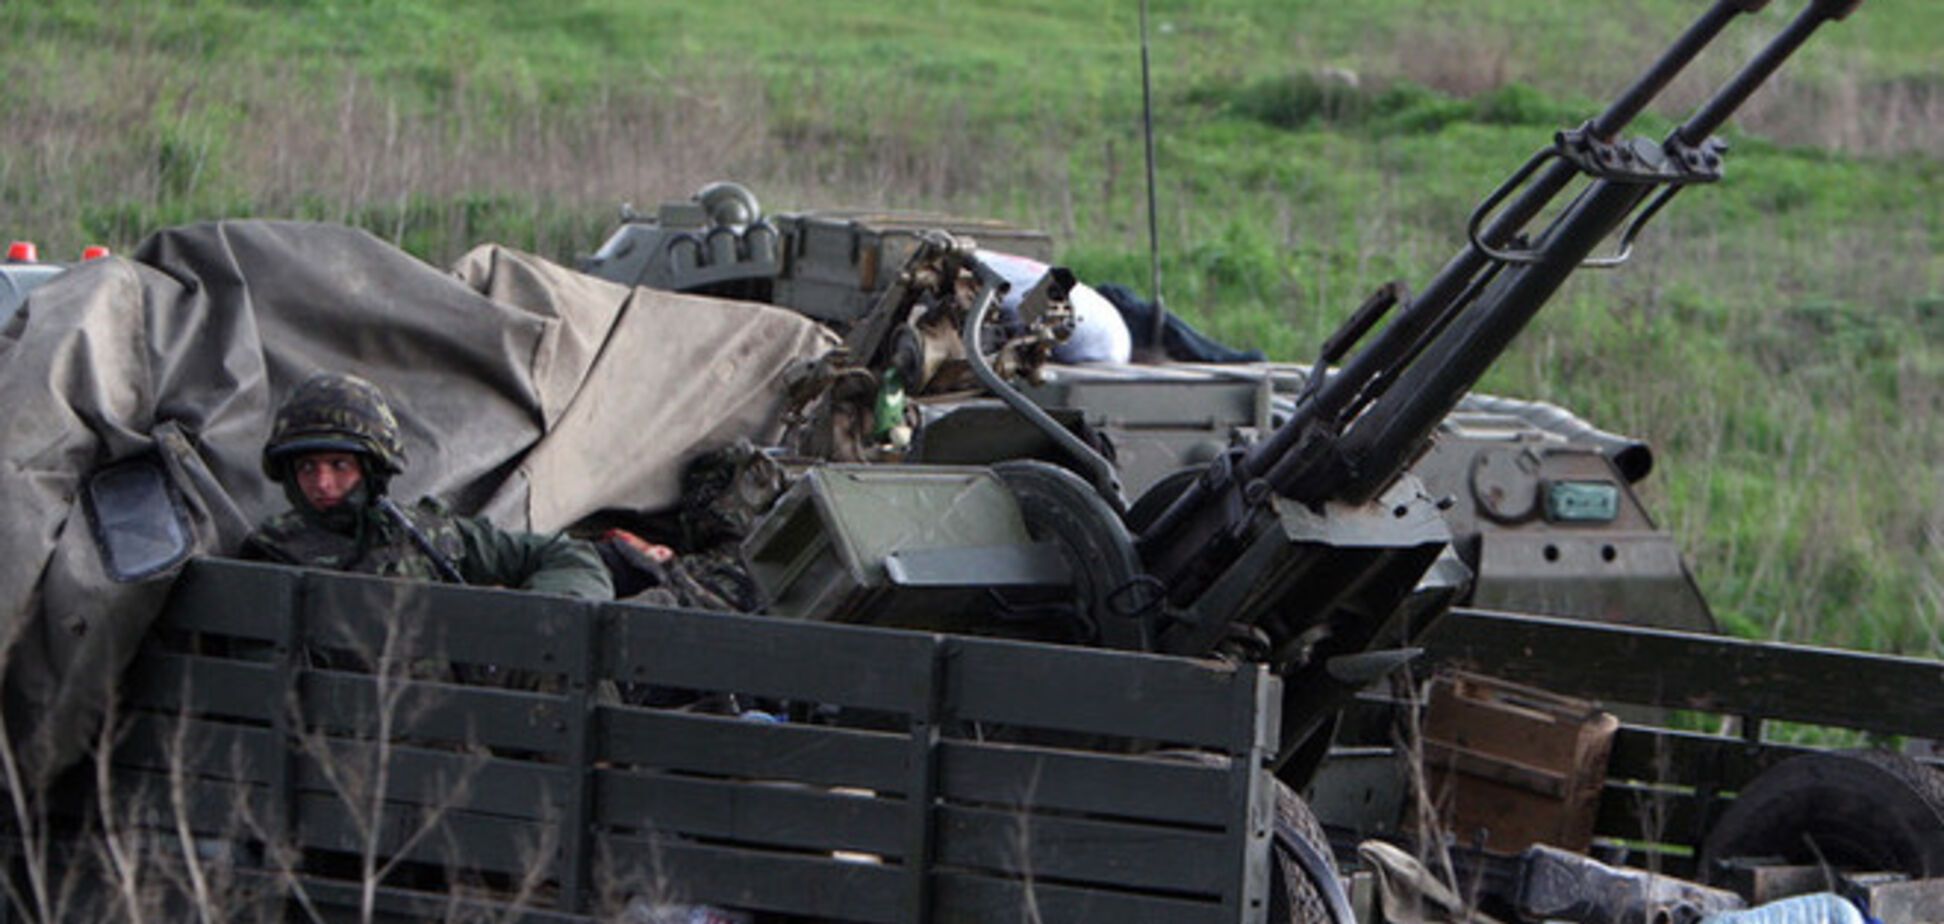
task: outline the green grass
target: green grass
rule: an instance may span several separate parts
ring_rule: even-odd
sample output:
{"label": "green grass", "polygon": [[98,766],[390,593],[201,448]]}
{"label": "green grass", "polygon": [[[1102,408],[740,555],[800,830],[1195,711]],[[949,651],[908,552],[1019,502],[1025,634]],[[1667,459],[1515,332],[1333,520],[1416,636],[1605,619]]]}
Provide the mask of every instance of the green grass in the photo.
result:
{"label": "green grass", "polygon": [[[1147,285],[1135,3],[1098,0],[706,4],[605,0],[552,4],[488,0],[116,0],[93,4],[2,4],[0,207],[12,236],[35,236],[54,257],[98,240],[124,250],[156,226],[238,214],[350,221],[438,263],[488,239],[566,259],[595,246],[620,200],[648,205],[724,176],[746,181],[773,207],[876,205],[977,212],[1048,228],[1082,277]],[[1828,26],[1726,134],[1735,146],[1725,183],[1685,194],[1645,237],[1634,266],[1575,278],[1482,385],[1488,390],[1561,402],[1605,427],[1649,438],[1662,462],[1645,488],[1728,625],[1747,633],[1942,655],[1944,480],[1937,465],[1944,398],[1944,137],[1944,23],[1931,0],[1872,0],[1847,21]],[[1567,4],[1489,0],[1449,8],[1396,0],[1341,5],[1281,0],[1155,1],[1153,19],[1164,287],[1171,306],[1222,339],[1301,359],[1373,287],[1395,277],[1420,286],[1456,248],[1472,205],[1558,130],[1591,115],[1703,7],[1695,0]],[[1636,129],[1656,136],[1802,5],[1793,0],[1740,24]]]}

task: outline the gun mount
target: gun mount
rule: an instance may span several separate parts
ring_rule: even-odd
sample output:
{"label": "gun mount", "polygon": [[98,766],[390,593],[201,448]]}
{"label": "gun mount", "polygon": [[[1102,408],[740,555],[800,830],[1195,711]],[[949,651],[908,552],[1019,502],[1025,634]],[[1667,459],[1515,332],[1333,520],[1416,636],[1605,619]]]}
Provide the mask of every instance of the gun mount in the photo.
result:
{"label": "gun mount", "polygon": [[[1623,521],[1624,490],[1648,465],[1641,448],[1558,419],[1591,447],[1581,466],[1514,447],[1425,464],[1435,492],[1413,470],[1456,413],[1547,414],[1546,408],[1480,405],[1468,392],[1575,270],[1623,264],[1646,225],[1683,189],[1720,179],[1726,146],[1712,135],[1823,24],[1848,16],[1859,0],[1814,1],[1661,142],[1621,134],[1655,97],[1738,17],[1765,9],[1764,0],[1718,0],[1601,113],[1556,137],[1485,198],[1469,219],[1466,244],[1415,297],[1397,282],[1382,287],[1327,340],[1308,374],[1267,372],[1240,387],[1250,425],[1196,447],[1194,474],[1132,473],[1082,404],[1063,406],[1041,371],[1071,280],[1033,294],[1041,312],[1000,316],[1009,283],[984,257],[980,241],[1015,249],[1044,240],[992,223],[862,222],[807,215],[761,220],[750,196],[710,187],[685,212],[625,225],[584,268],[623,281],[716,291],[732,276],[745,293],[817,316],[846,334],[847,357],[807,377],[796,449],[813,459],[878,463],[875,469],[804,466],[808,473],[744,545],[775,610],[810,618],[926,626],[1269,663],[1286,679],[1280,761],[1299,784],[1325,747],[1334,715],[1354,691],[1408,658],[1411,641],[1467,587],[1477,566],[1479,523],[1522,523],[1542,503],[1550,520]],[[810,291],[816,249],[840,238],[843,287]],[[1668,548],[1660,581],[1699,600]],[[1468,479],[1479,508],[1449,513],[1451,483]],[[1698,601],[1682,619],[1693,629],[1712,622]],[[1616,256],[1594,257],[1597,247],[1618,235]],[[1499,502],[1505,478],[1525,501]],[[1617,546],[1605,541],[1592,554],[1614,561]],[[1471,563],[1453,553],[1454,527]]]}
{"label": "gun mount", "polygon": [[[1738,16],[1761,9],[1765,2],[1717,2],[1603,112],[1574,131],[1562,132],[1483,202],[1470,219],[1468,243],[1415,299],[1393,286],[1379,291],[1326,342],[1308,389],[1288,422],[1260,442],[1226,452],[1138,531],[1137,549],[1149,575],[1167,590],[1167,624],[1157,633],[1162,649],[1186,653],[1253,630],[1267,637],[1269,659],[1290,678],[1284,716],[1284,757],[1304,748],[1348,690],[1332,660],[1356,657],[1381,638],[1410,638],[1410,626],[1385,626],[1412,610],[1401,605],[1438,555],[1437,539],[1428,528],[1430,500],[1404,471],[1425,449],[1431,434],[1573,271],[1585,265],[1611,266],[1624,260],[1642,229],[1681,190],[1718,179],[1725,145],[1711,137],[1766,78],[1822,25],[1853,12],[1856,2],[1813,2],[1662,143],[1619,135],[1664,87]],[[1527,228],[1582,176],[1588,181],[1542,230]],[[1618,258],[1589,260],[1597,246],[1625,226]],[[1354,355],[1349,352],[1393,309],[1397,314]]]}

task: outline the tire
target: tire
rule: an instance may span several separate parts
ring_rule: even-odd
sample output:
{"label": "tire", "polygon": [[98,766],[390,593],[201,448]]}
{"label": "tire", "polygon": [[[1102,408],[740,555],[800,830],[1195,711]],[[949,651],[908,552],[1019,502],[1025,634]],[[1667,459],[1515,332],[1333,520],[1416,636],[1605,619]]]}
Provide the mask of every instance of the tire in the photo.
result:
{"label": "tire", "polygon": [[1326,835],[1320,823],[1302,798],[1280,780],[1273,780],[1276,797],[1276,831],[1272,843],[1271,881],[1267,922],[1271,924],[1333,924],[1326,902],[1288,845],[1299,839],[1312,847],[1325,862],[1332,877],[1339,875]]}
{"label": "tire", "polygon": [[[1278,778],[1270,777],[1274,792],[1276,816],[1271,848],[1270,879],[1266,924],[1334,924],[1327,903],[1295,854],[1293,845],[1299,842],[1309,845],[1327,868],[1329,876],[1341,879],[1324,829],[1307,804],[1292,788]],[[1157,751],[1156,756],[1211,766],[1220,766],[1222,759],[1206,752],[1186,750]]]}
{"label": "tire", "polygon": [[1877,750],[1805,754],[1784,761],[1758,775],[1739,795],[1708,834],[1700,854],[1703,880],[1718,885],[1728,878],[1728,863],[1737,858],[1780,858],[1789,864],[1816,865],[1826,863],[1838,869],[1900,871],[1918,879],[1944,876],[1944,774],[1902,755]]}

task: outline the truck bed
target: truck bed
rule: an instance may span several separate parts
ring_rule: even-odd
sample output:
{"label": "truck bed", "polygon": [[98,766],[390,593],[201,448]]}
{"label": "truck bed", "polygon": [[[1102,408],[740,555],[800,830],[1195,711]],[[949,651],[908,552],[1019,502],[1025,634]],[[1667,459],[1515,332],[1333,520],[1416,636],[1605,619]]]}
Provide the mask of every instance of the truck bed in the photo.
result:
{"label": "truck bed", "polygon": [[[1278,681],[1259,667],[1023,643],[575,600],[496,590],[422,584],[233,561],[197,560],[187,568],[121,688],[107,801],[167,866],[199,866],[246,904],[307,902],[334,915],[353,913],[367,892],[379,911],[405,919],[445,917],[456,908],[537,921],[609,915],[632,899],[867,922],[985,921],[1012,918],[1030,904],[1046,922],[1251,922],[1263,920],[1274,793],[1262,761],[1276,746]],[[69,835],[85,840],[84,795],[71,794]]]}

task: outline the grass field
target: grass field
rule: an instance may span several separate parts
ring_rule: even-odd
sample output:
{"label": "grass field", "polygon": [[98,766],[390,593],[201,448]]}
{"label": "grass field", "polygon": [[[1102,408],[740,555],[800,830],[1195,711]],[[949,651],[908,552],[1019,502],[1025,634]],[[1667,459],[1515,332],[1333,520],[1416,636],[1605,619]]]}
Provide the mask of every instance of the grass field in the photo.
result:
{"label": "grass field", "polygon": [[[437,263],[489,239],[567,259],[599,242],[621,200],[647,205],[722,177],[744,180],[772,207],[880,205],[969,211],[1047,227],[1082,277],[1147,286],[1136,15],[1132,0],[689,4],[595,0],[549,4],[412,0],[132,0],[124,2],[1,5],[0,208],[8,234],[37,237],[51,256],[99,241],[125,250],[156,226],[223,216],[264,215],[354,222]],[[1606,427],[1652,440],[1662,461],[1648,489],[1726,622],[1742,633],[1944,655],[1944,468],[1944,176],[1944,19],[1931,0],[1877,0],[1824,31],[1733,127],[1728,181],[1684,196],[1647,236],[1633,266],[1574,280],[1485,383],[1487,390],[1560,402]],[[1374,286],[1394,277],[1421,285],[1456,247],[1471,206],[1556,131],[1588,116],[1703,8],[1693,0],[1613,0],[1599,5],[1496,0],[1464,4],[1155,0],[1152,13],[1165,289],[1170,305],[1224,339],[1300,359]],[[1801,6],[1780,0],[1728,36],[1639,128],[1658,136]]]}

